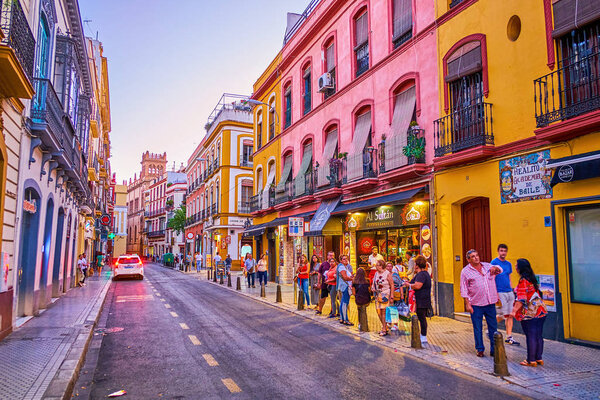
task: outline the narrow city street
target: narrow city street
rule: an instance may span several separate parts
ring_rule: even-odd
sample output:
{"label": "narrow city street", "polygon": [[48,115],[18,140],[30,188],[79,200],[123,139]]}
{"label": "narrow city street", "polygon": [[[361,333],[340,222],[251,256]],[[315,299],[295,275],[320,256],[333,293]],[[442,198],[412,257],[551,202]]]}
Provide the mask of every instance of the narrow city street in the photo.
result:
{"label": "narrow city street", "polygon": [[134,280],[114,281],[109,291],[86,361],[74,390],[73,398],[99,399],[119,390],[127,390],[127,399],[238,398],[316,398],[325,399],[348,398],[452,398],[515,398],[514,394],[502,391],[496,387],[470,379],[335,331],[295,315],[255,301],[187,275],[153,264],[148,264],[144,281]]}

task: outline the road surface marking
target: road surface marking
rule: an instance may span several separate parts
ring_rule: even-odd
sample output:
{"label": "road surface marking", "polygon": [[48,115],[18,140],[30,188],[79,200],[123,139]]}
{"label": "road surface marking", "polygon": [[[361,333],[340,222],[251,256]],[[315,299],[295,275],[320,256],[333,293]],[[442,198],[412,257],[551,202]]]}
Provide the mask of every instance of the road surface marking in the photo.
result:
{"label": "road surface marking", "polygon": [[175,318],[179,317],[178,316],[178,314],[172,311],[170,312],[171,316],[173,316]]}
{"label": "road surface marking", "polygon": [[238,393],[242,392],[242,391],[236,383],[230,378],[225,378],[227,379],[222,379],[223,384],[228,388],[231,393]]}
{"label": "road surface marking", "polygon": [[188,335],[189,338],[192,343],[197,346],[201,345],[201,343],[198,338],[194,335]]}
{"label": "road surface marking", "polygon": [[212,367],[217,366],[219,365],[212,355],[208,354],[202,354],[203,357],[206,361],[208,365]]}
{"label": "road surface marking", "polygon": [[141,301],[152,300],[154,296],[150,295],[126,295],[122,296],[117,296],[117,298],[116,302],[119,303],[137,301]]}
{"label": "road surface marking", "polygon": [[161,295],[161,294],[157,292],[154,294],[158,297],[162,296]]}
{"label": "road surface marking", "polygon": [[163,298],[159,299],[163,302],[167,301]]}
{"label": "road surface marking", "polygon": [[186,330],[191,329],[186,325],[188,324],[182,323],[179,324],[180,326],[183,330]]}
{"label": "road surface marking", "polygon": [[165,308],[169,309],[172,307],[168,304],[164,304]]}

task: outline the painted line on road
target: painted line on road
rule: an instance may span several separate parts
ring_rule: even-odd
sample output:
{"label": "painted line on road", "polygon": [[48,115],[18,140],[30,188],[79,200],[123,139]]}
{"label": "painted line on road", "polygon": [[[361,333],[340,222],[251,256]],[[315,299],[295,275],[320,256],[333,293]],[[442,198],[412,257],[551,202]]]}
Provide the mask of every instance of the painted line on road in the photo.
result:
{"label": "painted line on road", "polygon": [[188,335],[188,337],[193,344],[197,346],[201,345],[201,343],[198,338],[194,335]]}
{"label": "painted line on road", "polygon": [[161,295],[161,294],[157,292],[154,294],[158,297],[162,296]]}
{"label": "painted line on road", "polygon": [[219,364],[214,358],[212,355],[208,354],[202,354],[203,357],[209,366],[214,367],[214,366],[218,366]]}
{"label": "painted line on road", "polygon": [[224,378],[226,379],[222,379],[222,383],[224,384],[231,393],[238,393],[242,392],[242,391],[238,385],[230,378]]}
{"label": "painted line on road", "polygon": [[188,324],[182,323],[179,324],[182,329],[185,330],[189,330],[190,328],[186,325]]}
{"label": "painted line on road", "polygon": [[164,302],[167,301],[163,298],[161,298],[160,301]]}
{"label": "painted line on road", "polygon": [[165,308],[169,309],[172,307],[168,304],[164,304]]}
{"label": "painted line on road", "polygon": [[177,318],[178,316],[178,314],[172,311],[170,313],[172,317]]}

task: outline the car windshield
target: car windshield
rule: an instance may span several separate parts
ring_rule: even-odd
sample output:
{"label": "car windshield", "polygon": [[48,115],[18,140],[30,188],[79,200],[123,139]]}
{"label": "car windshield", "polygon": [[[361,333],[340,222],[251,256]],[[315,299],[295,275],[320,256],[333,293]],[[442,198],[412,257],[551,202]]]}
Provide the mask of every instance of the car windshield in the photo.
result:
{"label": "car windshield", "polygon": [[137,264],[140,260],[137,256],[135,257],[120,257],[118,261],[119,264]]}

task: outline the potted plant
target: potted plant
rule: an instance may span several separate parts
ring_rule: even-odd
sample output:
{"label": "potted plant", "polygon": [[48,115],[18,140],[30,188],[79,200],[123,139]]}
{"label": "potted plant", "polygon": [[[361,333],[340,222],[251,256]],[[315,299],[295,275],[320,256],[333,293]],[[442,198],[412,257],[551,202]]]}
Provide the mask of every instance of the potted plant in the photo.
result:
{"label": "potted plant", "polygon": [[208,122],[207,122],[204,127],[205,130],[207,131],[211,128],[212,124]]}
{"label": "potted plant", "polygon": [[420,128],[419,124],[415,121],[411,121],[409,125],[409,129],[412,131],[416,131],[421,129]]}
{"label": "potted plant", "polygon": [[423,162],[425,154],[425,137],[419,137],[414,134],[409,134],[407,138],[407,145],[403,147],[403,153],[408,159],[409,164],[413,164],[417,162]]}

